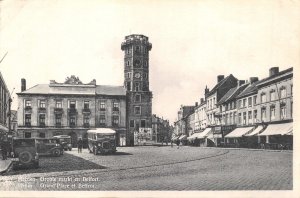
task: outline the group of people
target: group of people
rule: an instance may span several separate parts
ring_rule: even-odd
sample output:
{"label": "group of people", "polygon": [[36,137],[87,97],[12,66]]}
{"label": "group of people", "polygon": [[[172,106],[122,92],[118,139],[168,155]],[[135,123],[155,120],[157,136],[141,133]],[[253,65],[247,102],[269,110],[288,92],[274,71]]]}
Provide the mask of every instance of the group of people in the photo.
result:
{"label": "group of people", "polygon": [[174,140],[176,141],[171,140],[171,147],[173,147],[173,143],[176,143],[177,147],[177,149],[179,149],[180,143],[179,137],[178,139]]}

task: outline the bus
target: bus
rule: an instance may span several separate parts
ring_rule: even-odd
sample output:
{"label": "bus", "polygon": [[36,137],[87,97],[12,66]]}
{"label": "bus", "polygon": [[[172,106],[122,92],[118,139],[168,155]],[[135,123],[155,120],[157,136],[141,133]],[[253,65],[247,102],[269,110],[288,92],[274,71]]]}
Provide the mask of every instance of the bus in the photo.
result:
{"label": "bus", "polygon": [[56,135],[58,136],[53,136],[53,138],[55,138],[59,140],[59,142],[62,146],[65,151],[69,150],[70,151],[72,150],[71,137],[72,136],[66,135]]}
{"label": "bus", "polygon": [[88,147],[89,151],[95,155],[99,154],[97,153],[105,154],[110,153],[114,153],[117,151],[116,148],[116,131],[112,129],[108,128],[95,128],[97,129],[92,129],[87,131],[88,141]]}

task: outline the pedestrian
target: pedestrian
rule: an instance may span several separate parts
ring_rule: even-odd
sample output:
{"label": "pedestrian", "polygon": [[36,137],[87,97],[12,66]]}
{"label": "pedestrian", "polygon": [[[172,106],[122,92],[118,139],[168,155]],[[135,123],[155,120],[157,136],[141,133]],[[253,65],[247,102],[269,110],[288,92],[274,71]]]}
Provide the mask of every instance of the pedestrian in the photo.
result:
{"label": "pedestrian", "polygon": [[177,149],[179,149],[180,141],[178,138],[177,141],[176,139]]}
{"label": "pedestrian", "polygon": [[80,137],[77,143],[78,147],[78,153],[82,153],[83,142],[81,138]]}

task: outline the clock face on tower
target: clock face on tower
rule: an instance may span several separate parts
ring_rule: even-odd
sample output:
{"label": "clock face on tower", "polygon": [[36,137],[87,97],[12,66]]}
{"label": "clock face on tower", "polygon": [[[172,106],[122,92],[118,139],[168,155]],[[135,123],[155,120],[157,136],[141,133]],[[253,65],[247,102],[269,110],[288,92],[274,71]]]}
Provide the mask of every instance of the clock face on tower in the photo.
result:
{"label": "clock face on tower", "polygon": [[142,62],[138,59],[134,61],[134,66],[139,67],[140,67],[141,63]]}
{"label": "clock face on tower", "polygon": [[135,73],[135,78],[140,78],[141,74],[139,73]]}

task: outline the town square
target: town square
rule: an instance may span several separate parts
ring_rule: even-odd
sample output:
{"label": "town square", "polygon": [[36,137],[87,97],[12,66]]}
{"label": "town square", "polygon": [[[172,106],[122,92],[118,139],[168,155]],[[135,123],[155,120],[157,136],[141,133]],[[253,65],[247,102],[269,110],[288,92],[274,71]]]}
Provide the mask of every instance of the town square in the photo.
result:
{"label": "town square", "polygon": [[298,196],[299,172],[297,130],[297,83],[294,79],[300,64],[299,53],[299,3],[279,0],[269,1],[238,2],[233,0],[165,1],[126,2],[120,1],[68,1],[5,0],[0,2],[1,15],[0,36],[0,192],[7,192],[79,192],[107,192],[167,192],[166,196],[188,196],[192,193],[227,191],[229,196],[236,192],[247,191],[242,197],[261,197],[250,193],[271,192],[285,193],[286,197]]}

